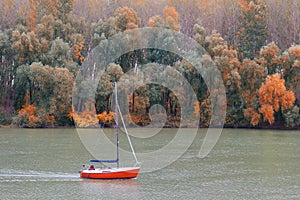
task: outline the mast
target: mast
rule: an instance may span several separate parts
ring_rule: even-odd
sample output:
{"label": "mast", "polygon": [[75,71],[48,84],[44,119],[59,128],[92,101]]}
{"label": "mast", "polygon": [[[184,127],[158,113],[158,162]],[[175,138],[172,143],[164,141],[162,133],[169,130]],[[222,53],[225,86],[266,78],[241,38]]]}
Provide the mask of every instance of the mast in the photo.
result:
{"label": "mast", "polygon": [[119,127],[118,120],[118,104],[117,89],[117,84],[118,83],[114,82],[115,88],[115,114],[116,130],[116,138],[117,154],[117,168],[119,168],[119,135],[118,131]]}
{"label": "mast", "polygon": [[117,163],[117,168],[119,168],[119,130],[119,124],[118,119],[120,113],[120,118],[122,122],[127,138],[132,152],[135,160],[136,161],[136,165],[140,165],[140,163],[137,159],[137,157],[136,155],[132,144],[126,127],[122,114],[120,108],[118,104],[117,88],[117,84],[118,83],[114,82],[115,96],[115,102],[116,106],[115,111],[116,132],[116,140],[117,152],[117,156],[116,160],[90,160],[90,162],[102,162],[113,163]]}

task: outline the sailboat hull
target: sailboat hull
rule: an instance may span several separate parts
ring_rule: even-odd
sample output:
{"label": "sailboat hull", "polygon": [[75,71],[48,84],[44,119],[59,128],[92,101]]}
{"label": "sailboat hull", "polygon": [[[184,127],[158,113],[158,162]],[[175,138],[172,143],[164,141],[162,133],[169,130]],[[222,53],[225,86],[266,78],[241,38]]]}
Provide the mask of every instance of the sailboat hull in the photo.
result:
{"label": "sailboat hull", "polygon": [[80,176],[81,178],[96,179],[127,179],[136,178],[139,172],[140,168],[138,167],[125,167],[123,168],[116,168],[98,169],[97,168],[94,170],[84,170],[80,171]]}

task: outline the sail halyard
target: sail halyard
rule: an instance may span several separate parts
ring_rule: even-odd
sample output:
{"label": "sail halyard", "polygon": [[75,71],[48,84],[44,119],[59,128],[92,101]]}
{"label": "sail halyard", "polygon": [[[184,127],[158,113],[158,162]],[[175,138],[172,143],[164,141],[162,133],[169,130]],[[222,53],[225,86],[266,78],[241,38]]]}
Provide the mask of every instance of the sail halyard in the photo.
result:
{"label": "sail halyard", "polygon": [[137,159],[137,157],[135,153],[134,149],[129,136],[127,129],[125,125],[124,119],[123,119],[121,111],[118,104],[117,103],[117,108],[120,114],[120,117],[125,131],[130,147],[133,155],[136,162],[136,165],[139,165],[140,163]]}

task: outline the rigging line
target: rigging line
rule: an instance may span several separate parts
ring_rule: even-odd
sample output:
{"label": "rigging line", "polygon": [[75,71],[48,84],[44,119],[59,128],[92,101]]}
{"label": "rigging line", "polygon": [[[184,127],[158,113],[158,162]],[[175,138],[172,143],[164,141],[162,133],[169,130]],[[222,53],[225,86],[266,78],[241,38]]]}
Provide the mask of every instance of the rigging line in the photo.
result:
{"label": "rigging line", "polygon": [[134,157],[137,164],[140,164],[140,162],[138,162],[137,157],[135,153],[134,149],[129,136],[127,129],[124,122],[120,108],[118,104],[117,103],[118,112],[119,110],[121,120],[125,131],[126,132],[126,136],[127,136],[130,147]]}

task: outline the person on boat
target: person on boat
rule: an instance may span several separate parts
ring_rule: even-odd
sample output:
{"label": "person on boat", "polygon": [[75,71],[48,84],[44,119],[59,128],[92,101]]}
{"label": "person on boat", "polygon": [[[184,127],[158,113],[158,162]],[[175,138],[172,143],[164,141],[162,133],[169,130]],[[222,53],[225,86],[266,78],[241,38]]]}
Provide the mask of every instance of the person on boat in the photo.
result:
{"label": "person on boat", "polygon": [[92,164],[89,168],[89,170],[95,170],[94,164],[93,166]]}

